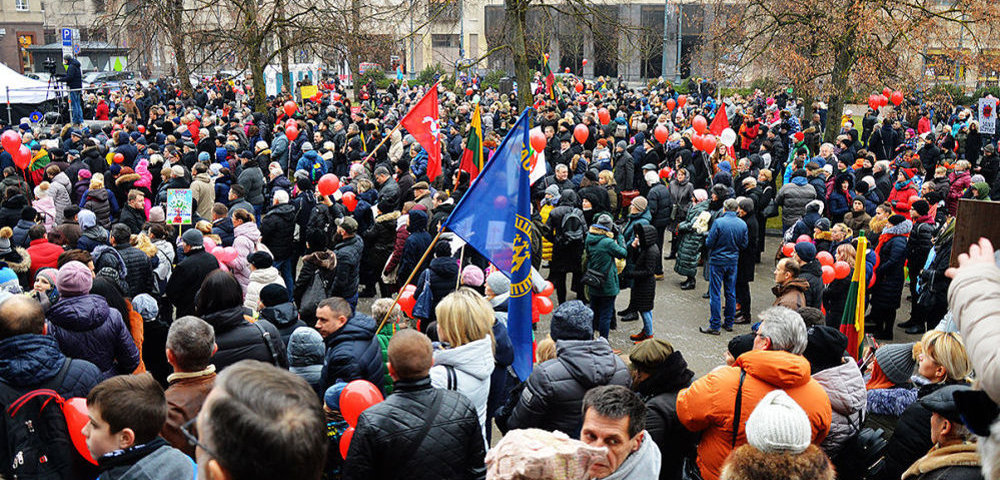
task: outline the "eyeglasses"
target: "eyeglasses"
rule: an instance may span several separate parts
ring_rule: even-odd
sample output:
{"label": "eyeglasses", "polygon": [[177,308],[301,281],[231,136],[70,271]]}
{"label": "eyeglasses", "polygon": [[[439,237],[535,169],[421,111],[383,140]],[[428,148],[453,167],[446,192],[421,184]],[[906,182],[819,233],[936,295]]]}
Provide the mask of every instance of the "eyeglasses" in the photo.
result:
{"label": "eyeglasses", "polygon": [[190,445],[196,447],[200,448],[210,456],[216,458],[220,458],[214,452],[198,440],[197,434],[197,430],[193,430],[196,426],[197,416],[180,426],[180,431]]}

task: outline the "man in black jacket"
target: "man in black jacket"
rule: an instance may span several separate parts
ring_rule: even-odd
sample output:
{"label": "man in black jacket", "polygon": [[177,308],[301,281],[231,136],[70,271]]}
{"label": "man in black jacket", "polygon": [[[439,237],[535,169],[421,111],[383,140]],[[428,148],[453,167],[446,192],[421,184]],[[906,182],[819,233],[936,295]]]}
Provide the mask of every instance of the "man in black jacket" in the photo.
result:
{"label": "man in black jacket", "polygon": [[424,335],[412,329],[404,329],[395,334],[388,344],[388,370],[395,382],[394,393],[384,401],[365,410],[360,416],[351,442],[343,472],[343,480],[368,480],[406,478],[413,480],[450,478],[485,479],[485,448],[475,408],[465,396],[453,391],[432,388],[429,373],[433,358],[430,340]]}
{"label": "man in black jacket", "polygon": [[[271,251],[274,259],[274,266],[281,274],[286,285],[294,285],[294,271],[298,261],[294,239],[294,234],[297,216],[295,206],[289,203],[289,195],[287,191],[281,190],[275,192],[273,199],[273,205],[262,218],[260,225],[261,237],[260,241]],[[291,292],[289,290],[289,301],[293,300]]]}
{"label": "man in black jacket", "polygon": [[[176,318],[188,315],[194,315],[194,299],[205,277],[212,271],[219,268],[218,259],[204,250],[203,241],[203,234],[195,228],[190,228],[182,233],[183,250],[186,258],[175,267],[166,286],[166,292],[167,298],[176,310]],[[169,318],[169,311],[165,318]]]}
{"label": "man in black jacket", "polygon": [[122,209],[120,215],[120,222],[128,227],[132,234],[139,234],[146,221],[144,206],[144,195],[142,191],[133,189],[128,192],[127,203]]}
{"label": "man in black jacket", "polygon": [[66,63],[66,73],[62,76],[61,80],[66,83],[70,91],[71,123],[76,126],[82,125],[83,121],[82,98],[82,72],[80,62],[70,55],[64,56],[64,63]]}
{"label": "man in black jacket", "polygon": [[376,323],[372,318],[360,313],[353,313],[349,304],[343,298],[331,297],[319,302],[316,311],[316,328],[324,339],[326,350],[321,379],[322,392],[339,381],[348,382],[359,379],[369,380],[381,390],[385,374],[380,345],[375,337]]}
{"label": "man in black jacket", "polygon": [[149,257],[143,252],[130,244],[131,231],[128,226],[120,223],[112,226],[110,238],[111,243],[121,256],[126,268],[126,282],[128,286],[127,296],[132,298],[143,293],[151,294],[154,290],[152,268]]}
{"label": "man in black jacket", "polygon": [[333,248],[337,261],[335,279],[331,290],[332,296],[344,298],[350,304],[353,311],[357,304],[361,257],[364,250],[364,244],[362,239],[356,235],[358,225],[356,220],[352,217],[345,217],[337,228],[337,235],[340,239]]}

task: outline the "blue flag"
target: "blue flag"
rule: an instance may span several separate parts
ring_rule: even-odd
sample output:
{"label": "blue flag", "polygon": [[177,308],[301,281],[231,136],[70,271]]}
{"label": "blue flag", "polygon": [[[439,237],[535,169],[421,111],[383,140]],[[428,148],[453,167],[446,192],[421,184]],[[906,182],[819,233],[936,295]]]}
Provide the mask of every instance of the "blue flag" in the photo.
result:
{"label": "blue flag", "polygon": [[511,281],[507,328],[514,348],[514,370],[520,379],[525,380],[531,372],[533,361],[531,319],[532,321],[530,218],[530,152],[528,114],[531,110],[526,109],[502,142],[493,156],[485,165],[443,225],[456,234],[508,276]]}

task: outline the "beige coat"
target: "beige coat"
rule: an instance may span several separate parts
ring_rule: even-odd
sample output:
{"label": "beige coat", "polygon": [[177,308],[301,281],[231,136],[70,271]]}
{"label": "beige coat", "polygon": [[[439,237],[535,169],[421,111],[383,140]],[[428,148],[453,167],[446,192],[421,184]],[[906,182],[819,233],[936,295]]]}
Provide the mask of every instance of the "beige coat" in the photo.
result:
{"label": "beige coat", "polygon": [[1000,402],[1000,349],[996,348],[1000,340],[1000,269],[995,265],[973,265],[962,268],[952,281],[948,293],[948,302],[954,318],[958,325],[975,371],[983,389],[996,402]]}

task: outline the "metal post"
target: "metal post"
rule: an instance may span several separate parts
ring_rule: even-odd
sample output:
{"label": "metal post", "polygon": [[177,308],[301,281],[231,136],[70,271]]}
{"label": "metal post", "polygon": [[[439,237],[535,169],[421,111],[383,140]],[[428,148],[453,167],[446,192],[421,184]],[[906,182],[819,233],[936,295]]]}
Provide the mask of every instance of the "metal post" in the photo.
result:
{"label": "metal post", "polygon": [[5,87],[6,91],[7,107],[8,125],[12,125],[11,112],[11,108],[9,92],[10,88],[11,87],[7,86]]}
{"label": "metal post", "polygon": [[416,77],[414,75],[415,63],[415,59],[414,38],[413,13],[415,6],[415,0],[411,0],[410,17],[410,36],[409,40],[410,44],[410,67],[408,72],[411,79]]}
{"label": "metal post", "polygon": [[675,67],[675,82],[681,82],[681,72],[680,68],[681,66],[682,44],[682,25],[683,9],[682,11],[683,4],[678,0],[677,8],[678,12],[677,17],[677,37],[676,44]]}
{"label": "metal post", "polygon": [[465,58],[464,43],[464,2],[461,0],[459,0],[459,21],[460,27],[459,50],[459,59],[461,60]]}
{"label": "metal post", "polygon": [[670,20],[670,0],[664,0],[663,36],[663,40],[661,64],[661,76],[665,79],[667,78],[668,58],[667,51],[668,53],[668,35]]}

